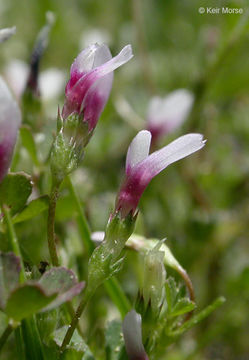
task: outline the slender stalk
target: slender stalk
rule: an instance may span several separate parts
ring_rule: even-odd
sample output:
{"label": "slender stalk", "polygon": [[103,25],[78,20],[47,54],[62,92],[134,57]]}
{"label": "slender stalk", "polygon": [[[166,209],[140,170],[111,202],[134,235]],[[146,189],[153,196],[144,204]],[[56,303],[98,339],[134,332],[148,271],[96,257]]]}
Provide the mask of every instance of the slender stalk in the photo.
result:
{"label": "slender stalk", "polygon": [[78,324],[78,322],[88,302],[92,296],[93,295],[93,291],[88,291],[88,288],[87,288],[84,294],[84,296],[77,309],[70,325],[69,326],[63,341],[61,347],[61,352],[63,352],[69,343]]}
{"label": "slender stalk", "polygon": [[141,0],[132,0],[132,12],[136,33],[138,47],[141,64],[141,67],[143,74],[145,85],[146,85],[148,90],[151,94],[155,93],[155,86],[151,69],[149,59],[146,43],[144,28],[143,24],[142,7]]}
{"label": "slender stalk", "polygon": [[20,281],[23,282],[24,282],[26,278],[25,274],[24,265],[22,259],[21,253],[18,241],[12,221],[9,208],[5,204],[4,206],[3,204],[2,209],[7,227],[8,231],[9,238],[12,249],[16,256],[18,256],[20,259],[21,268],[20,275]]}
{"label": "slender stalk", "polygon": [[22,335],[21,328],[19,327],[15,329],[15,336],[16,352],[18,355],[18,360],[26,360],[25,358],[24,347]]}
{"label": "slender stalk", "polygon": [[108,294],[117,307],[122,317],[123,319],[127,313],[131,310],[131,306],[130,302],[124,293],[118,281],[114,276],[104,283],[104,285],[106,290]]}
{"label": "slender stalk", "polygon": [[54,230],[55,218],[56,205],[59,193],[59,189],[60,183],[56,182],[58,183],[53,183],[50,197],[48,214],[47,231],[48,246],[51,260],[53,266],[59,266],[59,259],[57,253],[55,241],[55,234]]}
{"label": "slender stalk", "polygon": [[86,218],[77,194],[75,189],[69,176],[68,175],[67,181],[68,179],[68,184],[71,195],[75,203],[76,208],[78,213],[78,225],[81,237],[82,237],[83,244],[88,256],[90,256],[93,251],[95,247],[93,242],[91,239],[91,232]]}
{"label": "slender stalk", "polygon": [[[31,355],[32,353],[32,357],[27,357],[36,360],[43,360],[43,350],[40,338],[35,319],[34,317],[29,318],[31,319],[26,319],[22,321],[22,328],[23,338],[25,345],[26,352]],[[12,221],[10,214],[9,208],[3,204],[2,209],[4,214],[5,220],[8,230],[10,242],[14,253],[20,258],[21,267],[20,278],[20,282],[24,282],[26,279],[25,271],[22,259],[19,245],[18,241]]]}
{"label": "slender stalk", "polygon": [[22,320],[22,330],[23,340],[25,345],[25,349],[26,359],[39,360],[43,360],[45,359],[44,352],[42,344],[38,330],[35,318],[35,316],[30,317],[30,318]]}
{"label": "slender stalk", "polygon": [[[79,196],[78,196],[71,180],[69,176],[68,177],[69,189],[73,199],[74,199],[75,205],[78,212],[78,225],[80,234],[85,248],[89,256],[91,255],[95,247],[94,243],[91,238],[91,233],[90,228],[81,205],[79,200]],[[131,305],[128,299],[122,289],[118,281],[114,276],[108,280],[104,282],[105,289],[112,300],[119,310],[122,317],[124,317],[127,312],[131,309]]]}
{"label": "slender stalk", "polygon": [[2,348],[10,335],[13,330],[12,326],[9,323],[8,325],[4,331],[0,338],[0,350],[1,352]]}
{"label": "slender stalk", "polygon": [[188,290],[190,299],[191,301],[195,302],[195,297],[194,288],[191,280],[189,276],[185,270],[181,267],[177,267],[176,270],[182,278],[184,281]]}

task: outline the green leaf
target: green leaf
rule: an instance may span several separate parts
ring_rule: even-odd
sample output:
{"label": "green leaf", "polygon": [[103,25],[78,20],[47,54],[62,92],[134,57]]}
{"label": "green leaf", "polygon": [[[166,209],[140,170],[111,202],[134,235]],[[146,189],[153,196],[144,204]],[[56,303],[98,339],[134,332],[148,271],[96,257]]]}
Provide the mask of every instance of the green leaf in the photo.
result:
{"label": "green leaf", "polygon": [[12,253],[4,253],[0,252],[0,309],[4,309],[8,297],[11,291],[18,285],[19,281],[19,277],[21,268],[20,263],[20,259]]}
{"label": "green leaf", "polygon": [[[94,360],[94,357],[89,348],[82,338],[80,336],[77,330],[78,329],[76,329],[71,339],[66,351],[63,354],[63,359],[71,359],[69,355],[70,354],[70,350],[74,350],[78,353],[84,354],[85,355],[79,359],[86,360]],[[65,336],[68,326],[65,326],[60,328],[53,333],[52,337],[56,344],[60,347]]]}
{"label": "green leaf", "polygon": [[174,306],[177,295],[177,286],[174,279],[171,277],[169,278],[168,278],[165,284],[166,300],[167,300],[168,312],[171,313],[173,306]]}
{"label": "green leaf", "polygon": [[50,310],[61,305],[61,304],[71,300],[72,298],[80,293],[84,287],[85,283],[83,282],[78,283],[75,274],[70,270],[63,267],[57,267],[51,269],[44,274],[40,279],[39,283],[47,294],[52,294],[57,293],[58,295],[55,300],[43,309],[42,311]]}
{"label": "green leaf", "polygon": [[177,337],[179,336],[200,322],[208,316],[219,307],[224,304],[225,300],[226,301],[224,297],[218,297],[213,303],[191,318],[191,319],[184,323],[181,327],[176,330],[168,332],[167,335],[173,337]]}
{"label": "green leaf", "polygon": [[19,321],[34,314],[39,311],[50,303],[56,298],[56,294],[50,295],[46,294],[43,289],[41,285],[30,282],[22,285],[13,291],[10,295],[7,302],[6,308],[6,312],[9,317],[15,319],[13,320]]}
{"label": "green leaf", "polygon": [[106,359],[109,360],[118,360],[120,356],[120,354],[124,346],[124,342],[122,334],[122,324],[120,320],[114,320],[110,322],[109,321],[105,334],[105,340],[106,346],[105,344],[106,354]]}
{"label": "green leaf", "polygon": [[20,129],[20,133],[22,141],[23,146],[26,148],[31,158],[35,165],[39,165],[39,162],[37,156],[36,145],[29,127],[25,125],[23,125]]}
{"label": "green leaf", "polygon": [[182,315],[191,311],[195,309],[196,306],[195,303],[194,303],[187,298],[183,298],[178,301],[177,302],[173,308],[170,314],[171,317],[175,317],[181,315]]}
{"label": "green leaf", "polygon": [[22,210],[25,205],[27,200],[31,193],[32,189],[31,177],[23,172],[18,173],[11,173],[6,176],[0,185],[0,204],[2,205],[4,204],[11,208],[11,214],[13,215],[19,211]]}
{"label": "green leaf", "polygon": [[44,211],[48,209],[49,203],[49,196],[45,195],[33,200],[25,206],[23,210],[12,219],[13,223],[19,223],[30,219],[37,216],[38,215]]}

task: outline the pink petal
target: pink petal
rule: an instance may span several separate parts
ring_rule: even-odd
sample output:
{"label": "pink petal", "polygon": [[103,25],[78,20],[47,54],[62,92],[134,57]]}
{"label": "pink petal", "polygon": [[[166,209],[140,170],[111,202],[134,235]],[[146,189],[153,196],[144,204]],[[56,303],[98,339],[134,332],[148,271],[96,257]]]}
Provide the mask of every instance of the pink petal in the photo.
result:
{"label": "pink petal", "polygon": [[[71,77],[66,87],[66,94],[67,100],[63,110],[63,117],[65,118],[73,112],[80,112],[84,111],[84,121],[90,121],[90,130],[94,128],[98,119],[98,118],[106,103],[112,86],[113,75],[113,71],[120,66],[129,61],[132,56],[131,46],[128,45],[115,57],[109,60],[109,49],[105,46],[99,46],[82,54],[78,60],[76,58],[71,70]],[[87,55],[87,61],[82,60],[83,55]],[[93,70],[86,72],[90,67]]]}

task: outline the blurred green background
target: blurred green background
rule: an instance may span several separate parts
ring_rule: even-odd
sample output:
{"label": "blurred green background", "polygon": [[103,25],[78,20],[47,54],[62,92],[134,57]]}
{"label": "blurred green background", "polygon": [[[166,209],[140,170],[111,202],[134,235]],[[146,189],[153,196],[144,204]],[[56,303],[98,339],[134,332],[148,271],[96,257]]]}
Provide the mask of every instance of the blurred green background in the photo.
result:
{"label": "blurred green background", "polygon": [[[0,0],[0,13],[1,27],[16,25],[17,29],[16,35],[1,47],[0,63],[3,76],[10,61],[17,59],[28,62],[37,33],[44,24],[46,11],[51,11],[56,15],[56,21],[51,33],[49,45],[41,64],[41,71],[51,68],[57,68],[65,72],[65,84],[73,60],[81,50],[92,42],[103,41],[108,44],[114,56],[128,43],[133,47],[134,57],[130,62],[115,72],[114,83],[110,99],[102,115],[94,135],[87,149],[83,166],[72,175],[93,232],[104,229],[124,172],[125,156],[129,143],[138,130],[146,127],[145,117],[149,100],[154,95],[162,95],[179,88],[186,88],[194,92],[196,100],[193,110],[183,127],[162,140],[162,145],[185,133],[193,131],[203,133],[208,141],[204,149],[199,153],[172,166],[153,180],[142,197],[136,232],[148,237],[167,238],[167,244],[181,264],[187,269],[195,287],[198,309],[207,306],[217,295],[224,295],[227,300],[225,305],[166,351],[164,359],[229,359],[244,360],[249,359],[249,306],[249,254],[248,231],[249,207],[248,197],[249,191],[249,49],[248,0],[227,1],[171,0],[31,0]],[[78,257],[77,271],[84,274],[85,266],[75,220],[75,209],[65,185],[58,205],[57,218],[57,232],[64,243],[68,253],[76,253]],[[48,257],[46,246],[46,216],[42,215],[30,222],[16,226],[26,261],[36,265]],[[63,105],[63,85],[60,97],[54,101],[44,100],[44,125],[41,131],[45,136],[37,135],[41,159],[45,158],[52,140],[52,133],[56,128],[57,104]],[[95,323],[89,334],[90,342],[101,342],[99,329],[105,325],[101,320],[107,312],[111,318],[114,312],[102,288],[89,308]],[[141,264],[137,261],[138,255],[129,253],[123,270],[119,277],[130,299],[134,301],[141,275]],[[221,14],[199,14],[198,8],[219,7],[243,8],[243,15]],[[24,170],[33,175],[36,171],[24,152],[16,170]],[[49,191],[49,179],[45,173],[42,182],[43,195]],[[128,103],[137,115],[125,113],[124,105]],[[77,267],[69,262],[68,266]]]}

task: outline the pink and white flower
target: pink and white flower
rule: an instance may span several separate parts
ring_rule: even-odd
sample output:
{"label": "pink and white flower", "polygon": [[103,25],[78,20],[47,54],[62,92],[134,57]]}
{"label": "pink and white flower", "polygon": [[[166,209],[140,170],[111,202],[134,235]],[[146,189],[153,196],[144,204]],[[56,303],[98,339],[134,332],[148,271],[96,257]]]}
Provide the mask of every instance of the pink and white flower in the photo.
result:
{"label": "pink and white flower", "polygon": [[2,181],[7,172],[10,165],[13,152],[17,137],[18,130],[21,122],[21,114],[17,104],[14,100],[7,86],[2,78],[0,76],[0,181]]}
{"label": "pink and white flower", "polygon": [[125,317],[122,325],[124,338],[126,351],[128,356],[130,360],[149,360],[149,359],[145,351],[142,341],[142,320],[141,315],[136,312],[135,310],[130,310]]}
{"label": "pink and white flower", "polygon": [[63,119],[74,113],[83,114],[83,121],[88,124],[88,131],[91,132],[95,127],[99,117],[104,108],[109,96],[112,87],[113,75],[113,71],[127,62],[133,57],[131,45],[125,46],[118,55],[113,58],[108,47],[102,43],[102,45],[94,44],[82,51],[76,58],[71,67],[70,78],[66,86],[66,101],[64,105],[62,113]]}
{"label": "pink and white flower", "polygon": [[152,133],[153,142],[155,142],[161,137],[175,130],[182,125],[188,116],[192,107],[194,100],[193,94],[187,90],[183,89],[179,89],[175,91],[163,98],[159,97],[153,97],[149,104],[147,116],[147,129]]}
{"label": "pink and white flower", "polygon": [[145,189],[149,183],[154,177],[168,166],[173,163],[201,149],[205,144],[202,134],[188,134],[180,137],[161,149],[149,155],[149,153],[151,142],[151,133],[146,130],[141,130],[132,141],[127,152],[126,163],[126,175],[123,183],[117,197],[115,211],[120,213],[122,217],[126,217],[130,212],[134,215],[141,197]]}

